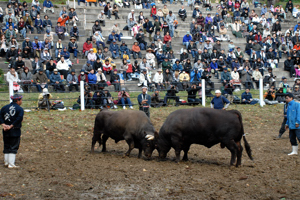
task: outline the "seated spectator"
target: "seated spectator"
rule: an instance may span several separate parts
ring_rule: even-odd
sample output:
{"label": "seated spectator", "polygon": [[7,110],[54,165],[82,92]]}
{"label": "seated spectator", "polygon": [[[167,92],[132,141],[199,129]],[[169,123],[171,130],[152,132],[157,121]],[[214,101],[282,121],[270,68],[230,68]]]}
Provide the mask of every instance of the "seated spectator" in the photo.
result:
{"label": "seated spectator", "polygon": [[[50,78],[50,76],[53,72],[55,68],[56,70],[56,65],[53,60],[54,59],[50,59],[50,60],[46,65],[46,74],[48,78],[49,80]],[[42,63],[37,59],[39,58],[35,59],[35,61],[33,61],[33,63],[36,67],[40,68],[38,67],[42,65]]]}
{"label": "seated spectator", "polygon": [[158,69],[155,75],[154,74],[153,82],[155,85],[157,90],[161,90],[164,89],[163,78],[162,69]]}
{"label": "seated spectator", "polygon": [[147,73],[147,69],[141,69],[141,74],[140,74],[138,86],[140,87],[142,86],[149,87],[147,86],[151,87],[151,80],[148,75]]}
{"label": "seated spectator", "polygon": [[64,40],[65,38],[65,34],[66,30],[64,26],[63,25],[62,27],[60,22],[57,22],[57,26],[55,28],[55,32],[57,35],[59,39]]}
{"label": "seated spectator", "polygon": [[84,44],[83,45],[83,51],[82,51],[84,54],[86,58],[88,54],[91,48],[92,50],[93,46],[89,38],[88,38]]}
{"label": "seated spectator", "polygon": [[28,68],[29,67],[24,67],[24,69],[21,75],[21,78],[20,83],[21,81],[23,91],[28,92],[29,92],[29,89],[32,82],[32,75]]}
{"label": "seated spectator", "polygon": [[294,61],[291,56],[292,55],[289,55],[287,60],[284,61],[284,70],[289,71],[290,73],[290,78],[292,78],[295,73],[294,62]]}
{"label": "seated spectator", "polygon": [[115,92],[117,92],[121,91],[120,85],[120,81],[121,81],[120,77],[118,73],[118,70],[116,69],[115,68],[112,74],[111,73],[111,77],[110,81],[113,86],[114,84]]}
{"label": "seated spectator", "polygon": [[99,68],[102,69],[103,67],[103,66],[100,58],[98,57],[97,56],[96,62],[93,63],[93,68],[96,72]]}
{"label": "seated spectator", "polygon": [[10,25],[9,28],[5,33],[5,38],[7,43],[9,43],[10,42],[12,38],[16,38],[16,33],[12,25]]}
{"label": "seated spectator", "polygon": [[78,30],[77,26],[75,22],[74,24],[70,31],[70,37],[75,37],[78,41],[79,35],[79,28]]}
{"label": "seated spectator", "polygon": [[193,58],[195,58],[197,51],[197,44],[193,41],[195,40],[191,40],[187,48],[188,53],[190,53],[191,54]]}
{"label": "seated spectator", "polygon": [[60,74],[61,76],[62,74],[65,80],[67,79],[68,72],[69,70],[69,66],[67,62],[65,62],[65,60],[63,56],[62,56],[60,60],[57,64],[57,67],[56,68]]}
{"label": "seated spectator", "polygon": [[119,90],[118,97],[118,104],[122,106],[124,110],[125,108],[126,110],[126,105],[127,105],[131,108],[129,109],[133,109],[132,104],[130,99],[130,95],[126,92],[125,88],[121,88],[123,89],[120,92]]}
{"label": "seated spectator", "polygon": [[97,48],[97,49],[101,49],[100,47],[100,43],[104,49],[105,48],[104,37],[99,33],[101,32],[96,31],[93,36],[93,41],[95,41]]}
{"label": "seated spectator", "polygon": [[87,58],[89,62],[90,60],[91,64],[92,66],[95,61],[96,61],[97,57],[92,47],[89,51]]}
{"label": "seated spectator", "polygon": [[108,90],[104,90],[104,91],[101,98],[102,99],[102,103],[104,107],[110,106],[110,108],[117,109],[117,107],[118,106],[114,105],[112,96],[111,95],[109,91]]}
{"label": "seated spectator", "polygon": [[109,1],[108,3],[107,1],[107,3],[104,8],[104,14],[107,15],[108,19],[112,20],[111,19],[111,12],[112,8]]}
{"label": "seated spectator", "polygon": [[182,54],[180,54],[180,62],[184,61],[185,63],[186,61],[189,57],[189,54],[188,54],[186,49],[184,49]]}
{"label": "seated spectator", "polygon": [[39,33],[40,35],[43,31],[44,32],[43,22],[42,19],[41,19],[39,14],[38,14],[35,20],[35,22],[34,26],[36,27],[38,35]]}
{"label": "seated spectator", "polygon": [[163,100],[164,102],[164,100],[160,98],[159,90],[155,90],[155,91],[151,96],[151,107],[158,108],[164,105]]}
{"label": "seated spectator", "polygon": [[24,71],[23,68],[24,70],[25,64],[23,60],[22,61],[22,57],[23,56],[19,55],[14,63],[12,67],[13,67],[18,74],[20,78],[22,72]]}
{"label": "seated spectator", "polygon": [[272,86],[271,88],[269,88],[267,92],[265,92],[264,96],[265,100],[264,100],[266,104],[271,105],[278,104],[278,102],[279,101],[275,100],[275,92]]}
{"label": "seated spectator", "polygon": [[46,38],[44,42],[42,42],[42,50],[46,48],[49,50],[51,50],[52,47],[51,44],[47,38]]}
{"label": "seated spectator", "polygon": [[66,13],[64,14],[63,14],[59,17],[57,22],[60,23],[61,26],[65,27],[66,23],[68,23],[69,17],[69,15],[68,17]]}
{"label": "seated spectator", "polygon": [[92,91],[94,91],[98,90],[97,85],[97,77],[94,72],[94,68],[93,70],[92,68],[88,75],[88,83]]}
{"label": "seated spectator", "polygon": [[205,88],[207,88],[208,84],[213,90],[214,88],[214,82],[211,81],[211,74],[208,70],[208,67],[205,67],[203,73],[202,71],[201,79],[204,79],[205,81]]}
{"label": "seated spectator", "polygon": [[43,9],[45,14],[48,10],[52,12],[52,14],[54,14],[54,10],[53,3],[49,0],[45,0],[43,4]]}
{"label": "seated spectator", "polygon": [[202,102],[201,101],[201,100],[197,98],[196,97],[196,96],[198,92],[201,88],[202,87],[197,86],[197,84],[196,83],[192,83],[191,87],[187,88],[188,96],[188,103],[191,105],[197,105]]}
{"label": "seated spectator", "polygon": [[50,33],[52,29],[52,23],[47,14],[46,16],[45,14],[44,19],[44,20],[42,24],[43,24],[43,28],[46,29],[46,32],[48,29],[49,33]]}
{"label": "seated spectator", "polygon": [[183,90],[186,90],[189,86],[190,78],[189,74],[184,71],[179,75],[179,80],[182,84],[183,88]]}
{"label": "seated spectator", "polygon": [[77,58],[78,50],[78,45],[76,41],[76,38],[75,37],[71,37],[70,40],[70,42],[68,44],[68,51],[71,53],[73,53],[75,58]]}
{"label": "seated spectator", "polygon": [[244,93],[242,93],[241,98],[241,103],[244,104],[248,104],[253,105],[257,103],[258,103],[258,101],[253,99],[251,92],[250,94],[250,89],[248,88],[247,87]]}
{"label": "seated spectator", "polygon": [[67,77],[67,81],[69,88],[69,92],[72,92],[73,87],[75,87],[75,88],[78,93],[79,89],[78,84],[78,79],[76,75],[75,74],[75,69],[72,69],[71,73],[70,74],[69,73]]}
{"label": "seated spectator", "polygon": [[154,54],[153,55],[153,51],[150,47],[149,49],[147,49],[145,57],[147,61],[147,63],[149,63],[153,70],[154,69],[155,71],[155,58],[156,58]]}
{"label": "seated spectator", "polygon": [[170,85],[167,90],[167,92],[164,98],[164,104],[167,105],[168,105],[168,99],[174,99],[176,102],[175,106],[179,106],[180,104],[179,98],[180,97],[176,96],[176,93],[180,92],[179,91],[177,86],[175,85]]}
{"label": "seated spectator", "polygon": [[116,22],[112,28],[112,35],[114,32],[114,34],[116,38],[115,39],[119,41],[120,42],[121,42],[121,38],[123,35],[120,30],[117,23]]}
{"label": "seated spectator", "polygon": [[18,72],[17,74],[15,70],[12,66],[9,71],[8,71],[6,76],[6,80],[8,83],[12,81],[14,83],[16,83],[20,81],[19,79]]}
{"label": "seated spectator", "polygon": [[57,43],[54,45],[55,53],[55,58],[60,58],[60,54],[63,50],[64,45],[62,43],[61,39],[58,39]]}
{"label": "seated spectator", "polygon": [[107,86],[107,80],[104,74],[103,72],[102,74],[102,69],[100,68],[98,68],[96,76],[97,76],[97,84],[99,89],[102,90]]}
{"label": "seated spectator", "polygon": [[87,72],[86,74],[84,69],[81,69],[80,74],[78,76],[78,81],[80,84],[80,81],[84,81],[85,86],[88,82],[88,77]]}
{"label": "seated spectator", "polygon": [[282,77],[282,81],[280,82],[278,86],[279,88],[283,88],[283,93],[290,93],[291,91],[291,89],[288,83],[287,82],[287,78],[286,77]]}
{"label": "seated spectator", "polygon": [[189,43],[192,39],[192,36],[191,36],[189,31],[188,30],[186,34],[183,38],[183,46],[184,44],[187,50]]}
{"label": "seated spectator", "polygon": [[97,18],[99,21],[100,24],[102,21],[102,24],[105,28],[105,19],[106,17],[103,10],[102,10],[98,16],[98,18]]}
{"label": "seated spectator", "polygon": [[[89,85],[85,85],[84,90],[84,101],[83,103],[85,108],[87,109],[91,109],[95,108],[95,104],[93,100],[93,94],[90,89],[90,86]],[[81,101],[81,97],[79,96],[78,100],[76,101],[80,104],[82,103]]]}
{"label": "seated spectator", "polygon": [[75,10],[75,8],[69,8],[69,12],[70,10],[69,15],[69,20],[73,22],[74,25],[75,23],[75,22],[79,20],[77,14]]}
{"label": "seated spectator", "polygon": [[52,58],[47,48],[45,48],[41,54],[41,58],[40,59],[42,63],[46,65],[50,60]]}
{"label": "seated spectator", "polygon": [[103,69],[104,75],[111,74],[111,72],[113,69],[113,68],[109,62],[109,61],[110,60],[106,59],[104,64],[103,65]]}
{"label": "seated spectator", "polygon": [[41,92],[42,90],[42,88],[48,88],[48,84],[47,86],[48,79],[45,73],[44,72],[43,68],[40,68],[38,73],[36,73],[33,79],[34,82],[36,86],[38,91]]}
{"label": "seated spectator", "polygon": [[140,60],[142,57],[141,50],[139,46],[138,47],[138,42],[134,42],[134,46],[133,44],[132,49],[133,58],[135,59],[139,58]]}
{"label": "seated spectator", "polygon": [[230,82],[231,79],[232,81],[232,78],[230,72],[228,72],[227,68],[224,68],[222,73],[221,74],[221,84],[222,82],[224,86]]}
{"label": "seated spectator", "polygon": [[62,84],[62,80],[60,74],[57,69],[54,69],[54,70],[50,77],[50,82],[53,87],[54,87],[54,91],[65,91],[64,85]]}
{"label": "seated spectator", "polygon": [[13,68],[13,63],[16,59],[18,54],[17,49],[16,50],[15,45],[12,45],[10,49],[6,52],[6,59],[10,64]]}
{"label": "seated spectator", "polygon": [[113,40],[111,44],[110,45],[109,49],[112,54],[112,58],[115,59],[119,58],[119,46],[120,45],[116,44],[116,40]]}
{"label": "seated spectator", "polygon": [[177,59],[175,62],[175,64],[173,64],[172,69],[174,71],[179,70],[177,71],[181,71],[179,72],[183,71],[183,69],[182,65],[181,65],[179,60]]}
{"label": "seated spectator", "polygon": [[128,55],[128,59],[130,59],[130,53],[128,48],[125,42],[126,41],[122,41],[122,43],[120,47],[121,57],[121,59],[123,59],[123,55],[125,54]]}
{"label": "seated spectator", "polygon": [[166,68],[164,71],[163,76],[163,81],[166,88],[168,88],[172,82],[173,81],[173,77],[171,73],[170,74],[170,69]]}

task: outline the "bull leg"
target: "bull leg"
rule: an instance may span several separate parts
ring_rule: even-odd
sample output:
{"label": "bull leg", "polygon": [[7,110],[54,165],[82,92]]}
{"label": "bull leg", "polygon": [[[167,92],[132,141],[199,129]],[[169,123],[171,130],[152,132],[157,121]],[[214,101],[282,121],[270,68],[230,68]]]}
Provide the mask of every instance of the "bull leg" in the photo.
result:
{"label": "bull leg", "polygon": [[101,143],[101,134],[97,133],[94,133],[94,135],[92,139],[91,153],[94,153],[94,148],[97,141],[98,141],[100,147]]}
{"label": "bull leg", "polygon": [[188,161],[188,152],[190,148],[190,145],[187,146],[183,148],[184,154],[182,161],[183,160],[184,161]]}
{"label": "bull leg", "polygon": [[129,138],[131,139],[126,139],[127,144],[129,145],[129,149],[128,150],[125,154],[125,156],[129,156],[131,152],[134,148],[134,143],[133,139]]}
{"label": "bull leg", "polygon": [[141,158],[142,154],[142,148],[140,146],[139,151],[138,158]]}
{"label": "bull leg", "polygon": [[231,141],[224,143],[228,150],[230,150],[231,154],[231,158],[230,165],[234,165],[236,159],[238,148],[236,144],[232,139]]}
{"label": "bull leg", "polygon": [[108,139],[108,136],[104,134],[102,137],[102,143],[103,147],[102,148],[102,152],[106,152],[107,151],[106,148],[106,143]]}
{"label": "bull leg", "polygon": [[236,167],[242,166],[241,165],[241,160],[242,156],[243,148],[239,140],[237,143],[236,141],[237,148],[238,146],[237,155],[237,160]]}

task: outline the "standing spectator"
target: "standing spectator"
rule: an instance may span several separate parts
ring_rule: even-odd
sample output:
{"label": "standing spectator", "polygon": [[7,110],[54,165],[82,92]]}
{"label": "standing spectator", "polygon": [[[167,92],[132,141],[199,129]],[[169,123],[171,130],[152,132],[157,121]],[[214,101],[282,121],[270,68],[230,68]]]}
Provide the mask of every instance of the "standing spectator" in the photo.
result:
{"label": "standing spectator", "polygon": [[145,113],[150,119],[150,111],[151,99],[150,95],[147,94],[147,87],[143,87],[142,89],[142,93],[138,95],[137,99],[139,104],[139,110],[145,112]]}
{"label": "standing spectator", "polygon": [[300,129],[299,125],[300,121],[300,107],[299,103],[296,102],[295,103],[293,94],[289,93],[288,93],[286,97],[286,101],[288,104],[287,112],[287,116],[286,129],[290,128],[289,129],[289,134],[290,140],[292,147],[293,150],[292,151],[289,155],[297,155],[298,153],[298,146],[296,138],[297,138],[300,143]]}
{"label": "standing spectator", "polygon": [[[230,101],[223,96],[222,97],[221,92],[220,90],[216,90],[215,92],[215,96],[212,100],[210,106],[211,104],[211,108],[222,110],[226,110],[230,104]],[[224,104],[225,102],[225,106],[224,108]]]}
{"label": "standing spectator", "polygon": [[175,31],[174,21],[176,20],[176,16],[172,14],[172,11],[169,11],[169,15],[167,15],[166,19],[168,26],[169,24],[170,36],[173,37],[174,35],[174,29]]}
{"label": "standing spectator", "polygon": [[123,109],[126,109],[126,105],[127,105],[131,108],[129,109],[133,109],[132,104],[130,98],[130,94],[129,96],[128,92],[126,92],[125,88],[121,88],[123,89],[120,91],[119,90],[118,97],[118,104],[122,105]]}
{"label": "standing spectator", "polygon": [[284,112],[284,118],[280,129],[279,131],[279,135],[274,139],[280,139],[286,130],[285,126],[287,121],[287,113],[288,103],[287,101],[284,105],[284,110],[283,108]]}

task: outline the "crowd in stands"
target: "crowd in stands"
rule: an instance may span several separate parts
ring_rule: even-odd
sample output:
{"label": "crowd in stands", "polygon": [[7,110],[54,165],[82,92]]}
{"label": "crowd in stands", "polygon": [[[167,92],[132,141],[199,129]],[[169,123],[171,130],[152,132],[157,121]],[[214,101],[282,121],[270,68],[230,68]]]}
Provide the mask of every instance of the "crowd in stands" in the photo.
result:
{"label": "crowd in stands", "polygon": [[[7,4],[7,9],[0,8],[0,20],[3,24],[0,34],[0,56],[5,57],[10,69],[6,77],[14,82],[25,91],[29,91],[31,86],[36,86],[39,92],[51,85],[55,91],[65,91],[66,84],[71,92],[74,88],[78,92],[78,83],[83,80],[95,94],[109,85],[114,85],[115,91],[119,92],[125,83],[134,80],[138,80],[138,86],[145,86],[152,90],[167,90],[166,98],[162,102],[166,104],[169,97],[174,97],[176,92],[186,90],[189,96],[187,101],[196,103],[200,100],[193,100],[197,92],[201,91],[201,79],[205,80],[206,86],[205,90],[214,89],[217,81],[222,84],[224,94],[232,95],[232,92],[240,90],[242,85],[247,89],[259,88],[259,79],[264,79],[264,86],[270,88],[265,95],[266,103],[275,104],[281,93],[285,93],[289,90],[295,91],[298,85],[298,80],[291,88],[283,76],[281,84],[275,84],[276,77],[272,70],[279,67],[280,59],[284,59],[284,70],[289,71],[290,77],[300,77],[300,60],[299,56],[300,48],[300,22],[285,30],[282,27],[284,20],[294,17],[299,19],[300,11],[298,6],[294,7],[292,1],[287,2],[285,6],[261,5],[255,4],[256,9],[250,10],[248,0],[226,0],[214,8],[209,1],[188,0],[187,4],[193,8],[191,16],[188,13],[184,5],[184,1],[170,0],[170,4],[180,3],[176,12],[168,9],[168,4],[165,0],[161,9],[154,1],[138,0],[116,0],[112,3],[101,1],[89,0],[85,2],[99,7],[99,14],[92,28],[92,36],[86,39],[83,46],[79,45],[80,31],[75,22],[81,20],[74,7],[68,10],[64,6],[55,22],[50,20],[49,15],[54,13],[54,6],[50,0],[46,0],[40,4],[38,0],[33,0],[31,7],[25,2],[21,3],[12,1]],[[119,9],[128,8],[133,9],[128,13],[125,27],[120,27],[116,22],[110,29],[110,34],[104,39],[102,29],[113,16],[119,20]],[[185,22],[187,17],[191,17],[190,28],[182,38],[182,48],[179,56],[173,51],[174,39],[179,33],[180,21]],[[86,61],[78,76],[72,66],[74,62],[78,64],[80,55]],[[131,36],[135,38],[134,44],[129,44],[122,40],[124,30],[130,31]],[[246,44],[245,49],[235,45],[235,38],[241,38]],[[141,8],[150,10],[150,14],[145,14],[144,9],[138,13],[132,8]],[[40,34],[32,40],[27,35],[33,33]],[[68,45],[64,45],[65,36],[69,36]],[[242,102],[251,102],[247,94]],[[224,41],[229,42],[227,49],[224,45]],[[179,104],[179,98],[175,97],[176,105]],[[117,59],[121,59],[121,64],[116,64]],[[234,37],[229,36],[230,29]],[[54,34],[59,38],[56,42]],[[204,14],[204,9],[210,13]],[[83,0],[78,0],[79,5]],[[150,42],[146,42],[146,36]]]}

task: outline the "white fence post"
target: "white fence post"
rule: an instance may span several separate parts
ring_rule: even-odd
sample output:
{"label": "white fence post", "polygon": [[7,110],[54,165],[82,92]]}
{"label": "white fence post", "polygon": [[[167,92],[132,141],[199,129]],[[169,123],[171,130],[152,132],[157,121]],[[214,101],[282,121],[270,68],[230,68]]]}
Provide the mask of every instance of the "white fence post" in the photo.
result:
{"label": "white fence post", "polygon": [[73,4],[74,8],[75,9],[76,9],[76,5],[75,0],[74,1],[74,6]]}
{"label": "white fence post", "polygon": [[9,99],[11,103],[12,101],[12,99],[10,97],[14,95],[13,86],[13,81],[9,81]]}
{"label": "white fence post", "polygon": [[259,102],[261,107],[263,107],[264,103],[263,98],[263,79],[261,79],[263,78],[259,79]]}
{"label": "white fence post", "polygon": [[206,96],[205,91],[205,79],[202,79],[201,88],[202,86],[202,106],[205,107],[206,102],[206,98],[205,94]]}
{"label": "white fence post", "polygon": [[80,99],[81,109],[82,111],[85,110],[84,95],[84,81],[80,81]]}

